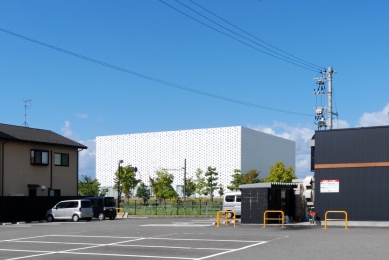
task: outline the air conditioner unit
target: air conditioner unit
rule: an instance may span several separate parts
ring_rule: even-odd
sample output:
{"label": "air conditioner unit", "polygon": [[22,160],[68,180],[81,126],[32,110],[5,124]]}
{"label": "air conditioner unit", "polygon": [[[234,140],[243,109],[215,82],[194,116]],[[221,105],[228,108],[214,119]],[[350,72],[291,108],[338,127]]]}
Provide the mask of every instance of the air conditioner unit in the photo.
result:
{"label": "air conditioner unit", "polygon": [[303,181],[303,185],[304,189],[303,196],[307,206],[314,206],[314,188],[315,190],[314,176],[307,176]]}
{"label": "air conditioner unit", "polygon": [[313,189],[314,177],[312,176],[307,176],[303,181],[303,185],[305,190],[309,189]]}
{"label": "air conditioner unit", "polygon": [[314,201],[313,200],[313,191],[310,189],[306,190],[303,192],[304,199],[308,202]]}

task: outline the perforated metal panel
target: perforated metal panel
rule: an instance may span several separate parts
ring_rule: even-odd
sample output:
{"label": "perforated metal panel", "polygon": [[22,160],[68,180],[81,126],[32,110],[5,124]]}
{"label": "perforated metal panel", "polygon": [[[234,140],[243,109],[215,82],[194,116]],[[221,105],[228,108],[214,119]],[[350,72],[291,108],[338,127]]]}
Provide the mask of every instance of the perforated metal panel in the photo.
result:
{"label": "perforated metal panel", "polygon": [[[102,136],[96,138],[96,177],[103,186],[113,186],[114,173],[118,168],[119,159],[125,162],[120,166],[132,165],[139,169],[138,177],[148,186],[150,177],[155,177],[156,170],[167,169],[175,176],[173,187],[183,184],[183,173],[184,159],[187,159],[187,178],[195,178],[195,172],[198,167],[205,172],[208,166],[216,167],[219,177],[218,183],[222,183],[225,188],[230,184],[234,169],[264,169],[263,161],[258,158],[269,158],[269,149],[271,149],[271,161],[280,161],[293,159],[294,167],[294,142],[281,138],[259,132],[254,130],[242,131],[248,128],[239,127],[232,127],[201,129],[124,135]],[[266,147],[261,145],[257,147],[242,144],[243,135],[247,135],[246,142],[258,143],[256,139],[269,139],[266,143]],[[293,148],[292,153],[283,158],[285,149],[289,152],[291,144]],[[249,157],[242,166],[242,155]],[[241,149],[250,149],[246,153]]]}

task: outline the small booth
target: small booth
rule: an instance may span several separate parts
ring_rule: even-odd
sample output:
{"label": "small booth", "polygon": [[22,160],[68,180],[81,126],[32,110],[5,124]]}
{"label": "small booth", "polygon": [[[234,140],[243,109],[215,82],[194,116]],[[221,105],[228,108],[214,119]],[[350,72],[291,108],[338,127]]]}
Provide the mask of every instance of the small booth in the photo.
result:
{"label": "small booth", "polygon": [[[240,185],[239,187],[241,191],[241,224],[263,224],[263,215],[266,210],[282,210],[286,216],[295,216],[295,199],[294,188],[298,188],[296,183],[287,183],[269,182],[267,183],[260,183]],[[277,218],[281,215],[278,213],[268,213],[266,217]],[[268,223],[278,223],[278,221],[268,221]]]}

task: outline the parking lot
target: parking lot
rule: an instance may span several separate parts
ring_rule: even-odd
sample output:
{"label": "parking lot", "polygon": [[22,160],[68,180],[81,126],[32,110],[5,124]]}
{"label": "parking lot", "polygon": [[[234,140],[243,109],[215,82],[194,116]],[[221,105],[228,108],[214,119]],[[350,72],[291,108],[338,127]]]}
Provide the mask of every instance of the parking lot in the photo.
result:
{"label": "parking lot", "polygon": [[277,225],[264,228],[260,225],[244,225],[215,227],[214,223],[215,219],[200,218],[196,219],[184,218],[132,218],[125,219],[85,222],[69,222],[39,223],[0,226],[0,260],[7,259],[143,259],[258,259],[369,259],[387,259],[389,254],[387,243],[389,239],[389,228],[351,228],[331,227],[324,230],[322,226],[290,225],[283,229]]}

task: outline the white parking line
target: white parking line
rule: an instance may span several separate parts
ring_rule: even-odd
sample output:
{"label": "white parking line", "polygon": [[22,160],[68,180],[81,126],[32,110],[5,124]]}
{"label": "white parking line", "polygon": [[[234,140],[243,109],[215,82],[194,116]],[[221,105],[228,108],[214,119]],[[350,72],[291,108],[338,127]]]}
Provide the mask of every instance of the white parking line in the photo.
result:
{"label": "white parking line", "polygon": [[259,243],[268,242],[266,241],[258,241],[240,240],[221,240],[203,239],[189,239],[171,238],[161,238],[151,237],[153,238],[148,238],[146,239],[156,240],[160,240],[160,239],[164,240],[168,240],[187,241],[201,241],[218,242],[225,242],[250,243]]}
{"label": "white parking line", "polygon": [[116,254],[111,254],[93,253],[89,253],[71,252],[58,252],[61,253],[79,255],[88,255],[107,256],[111,256],[130,257],[144,258],[163,259],[174,259],[191,260],[195,260],[196,258],[175,257],[158,256],[140,255],[134,255]]}
{"label": "white parking line", "polygon": [[103,246],[107,244],[88,243],[84,243],[70,242],[63,242],[45,241],[38,241],[32,240],[34,241],[13,241],[11,242],[18,243],[30,243],[47,244],[58,244],[75,245],[87,245],[96,246],[101,245]]}
{"label": "white parking line", "polygon": [[[180,249],[201,250],[211,250],[224,251],[229,250],[231,249],[211,248],[201,248],[187,247],[167,246],[160,246],[140,245],[130,245],[114,244],[109,246],[124,247],[131,247],[152,248],[159,248]],[[33,240],[35,241],[13,241],[11,242],[18,243],[28,243],[47,244],[51,244],[72,245],[80,245],[99,246],[107,246],[107,244],[93,243],[88,243],[68,242],[64,242],[44,241],[37,241]],[[51,251],[42,251],[43,252],[53,252]],[[36,251],[36,252],[40,252],[40,251]],[[6,250],[8,249],[3,249]]]}
{"label": "white parking line", "polygon": [[125,246],[132,247],[136,247],[153,248],[160,248],[177,249],[200,250],[210,250],[223,251],[230,250],[230,249],[212,248],[204,248],[186,247],[182,247],[164,246],[157,246],[139,245],[117,245],[115,246],[120,246],[127,247]]}
{"label": "white parking line", "polygon": [[7,259],[8,260],[15,260],[29,258],[34,257],[48,255],[57,253],[55,252],[48,252],[50,253],[46,253],[40,254],[32,255],[20,257]]}
{"label": "white parking line", "polygon": [[126,237],[110,236],[92,236],[82,235],[84,236],[76,235],[60,235],[55,234],[51,235],[46,235],[46,236],[63,237],[73,237],[90,238],[114,238],[123,239],[140,238],[144,238],[142,237]]}
{"label": "white parking line", "polygon": [[[148,237],[129,237],[107,236],[58,235],[58,234],[42,236],[27,237],[23,238],[4,240],[0,242],[30,243],[43,244],[52,244],[75,245],[84,245],[84,247],[58,251],[23,250],[17,249],[0,249],[1,251],[34,253],[32,255],[24,256],[12,258],[7,260],[17,260],[56,254],[81,255],[116,257],[133,257],[142,258],[165,259],[199,260],[207,259],[213,257],[230,253],[253,247],[269,242],[269,241],[236,240],[212,239],[192,239],[170,238],[165,236],[180,235],[176,233],[171,234],[165,234],[160,236]],[[119,254],[110,254],[87,252],[75,252],[78,251],[88,249],[93,249],[105,247],[110,247],[108,246],[121,247],[155,248],[170,249],[189,250],[204,251],[205,255],[207,251],[220,251],[217,253],[198,258],[186,258],[184,252],[182,257],[177,256],[157,255],[141,255]],[[244,245],[241,247],[233,249],[227,248],[210,248],[186,246],[181,247],[177,246],[139,245],[129,244],[130,245],[124,244],[144,240],[142,241],[151,240],[180,241],[185,241],[189,243],[198,241],[214,243],[220,242],[249,243],[249,245]],[[109,243],[87,243],[65,242],[29,240],[44,237],[67,237],[88,238],[124,239],[127,239],[124,241]]]}
{"label": "white parking line", "polygon": [[261,242],[259,243],[258,243],[250,245],[236,249],[231,250],[224,252],[219,253],[204,257],[200,258],[195,259],[197,260],[200,260],[209,258],[225,254],[234,252],[238,251],[252,247],[266,243],[268,242]]}

